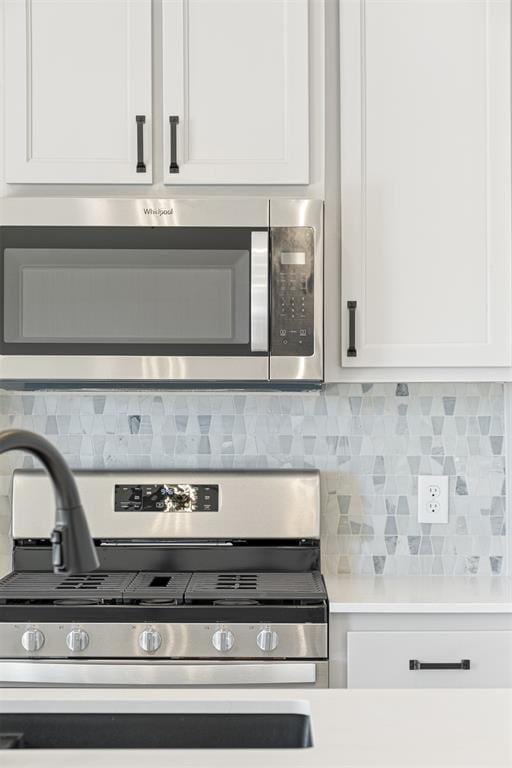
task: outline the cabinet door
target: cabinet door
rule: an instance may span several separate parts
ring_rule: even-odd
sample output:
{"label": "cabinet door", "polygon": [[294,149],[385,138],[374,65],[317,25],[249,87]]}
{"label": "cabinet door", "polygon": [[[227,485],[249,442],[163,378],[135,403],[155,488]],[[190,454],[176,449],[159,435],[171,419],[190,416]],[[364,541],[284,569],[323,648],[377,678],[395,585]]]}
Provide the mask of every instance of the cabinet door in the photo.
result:
{"label": "cabinet door", "polygon": [[150,183],[152,178],[151,163],[151,0],[7,0],[5,48],[6,82],[6,181],[13,183]]}
{"label": "cabinet door", "polygon": [[[511,259],[510,0],[341,0],[341,14],[342,357],[343,366],[503,366],[511,364]],[[350,312],[348,301],[357,303]]]}
{"label": "cabinet door", "polygon": [[163,107],[164,177],[167,184],[272,184],[309,183],[308,139],[308,0],[163,0]]}
{"label": "cabinet door", "polygon": [[510,687],[512,683],[512,631],[391,631],[381,632],[365,631],[347,632],[347,688],[493,688]]}

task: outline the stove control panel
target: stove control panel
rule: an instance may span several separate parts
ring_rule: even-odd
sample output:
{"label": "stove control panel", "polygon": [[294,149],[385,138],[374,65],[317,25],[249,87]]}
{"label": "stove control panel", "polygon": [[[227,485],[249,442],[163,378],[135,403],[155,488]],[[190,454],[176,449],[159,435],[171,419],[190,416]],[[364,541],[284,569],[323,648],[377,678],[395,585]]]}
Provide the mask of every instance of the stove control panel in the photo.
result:
{"label": "stove control panel", "polygon": [[[327,658],[327,623],[295,623],[233,622],[227,623],[195,621],[188,622],[174,621],[170,607],[167,622],[83,622],[79,624],[68,622],[43,622],[37,625],[24,623],[0,623],[0,660],[23,658],[78,659],[85,657],[92,659],[164,658],[185,659],[214,659],[220,656],[233,659],[260,659],[264,658],[309,659]],[[101,613],[115,612],[115,607],[103,606]]]}
{"label": "stove control panel", "polygon": [[154,484],[152,485],[115,485],[115,512],[170,512],[174,513],[183,512],[219,512],[219,485],[165,484]]}

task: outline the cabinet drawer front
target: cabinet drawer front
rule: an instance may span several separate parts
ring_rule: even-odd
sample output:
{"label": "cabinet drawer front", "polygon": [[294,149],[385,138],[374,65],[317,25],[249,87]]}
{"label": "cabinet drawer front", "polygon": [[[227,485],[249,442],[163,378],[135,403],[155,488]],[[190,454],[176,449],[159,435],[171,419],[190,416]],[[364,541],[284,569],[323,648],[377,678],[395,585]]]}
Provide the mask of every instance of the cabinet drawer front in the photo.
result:
{"label": "cabinet drawer front", "polygon": [[512,687],[512,631],[473,631],[369,632],[347,632],[347,688],[441,688],[445,687],[490,688]]}

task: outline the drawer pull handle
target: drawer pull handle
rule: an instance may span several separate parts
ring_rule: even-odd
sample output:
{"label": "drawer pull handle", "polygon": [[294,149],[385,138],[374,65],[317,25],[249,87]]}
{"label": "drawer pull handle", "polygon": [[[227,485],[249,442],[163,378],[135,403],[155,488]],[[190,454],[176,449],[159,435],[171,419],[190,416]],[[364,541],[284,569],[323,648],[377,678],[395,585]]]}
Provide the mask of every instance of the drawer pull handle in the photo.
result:
{"label": "drawer pull handle", "polygon": [[356,343],[355,339],[356,331],[355,327],[356,321],[356,317],[357,301],[351,300],[347,302],[347,306],[349,313],[349,345],[347,349],[347,357],[356,357],[357,355]]}
{"label": "drawer pull handle", "polygon": [[459,662],[449,663],[427,663],[414,659],[409,659],[409,671],[434,670],[470,670],[470,659],[464,659]]}

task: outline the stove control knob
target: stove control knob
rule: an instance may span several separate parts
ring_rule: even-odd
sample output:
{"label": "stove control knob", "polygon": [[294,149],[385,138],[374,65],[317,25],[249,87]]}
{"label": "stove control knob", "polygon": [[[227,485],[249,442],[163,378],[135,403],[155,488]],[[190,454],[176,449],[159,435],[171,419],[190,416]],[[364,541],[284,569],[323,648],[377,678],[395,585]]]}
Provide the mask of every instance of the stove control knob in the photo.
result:
{"label": "stove control knob", "polygon": [[85,650],[89,644],[89,637],[88,633],[84,630],[78,629],[74,629],[69,632],[66,638],[66,644],[70,651],[75,652],[80,652]]}
{"label": "stove control knob", "polygon": [[269,628],[264,628],[258,633],[257,638],[257,644],[260,650],[265,652],[269,652],[274,651],[277,647],[279,639],[277,633]]}
{"label": "stove control knob", "polygon": [[215,649],[220,652],[225,652],[231,650],[234,644],[235,639],[233,634],[230,630],[222,629],[218,629],[213,635],[212,639],[212,643]]}
{"label": "stove control knob", "polygon": [[29,629],[23,633],[21,640],[24,649],[29,652],[34,652],[39,651],[43,647],[45,640],[44,634],[40,630],[36,629]]}
{"label": "stove control knob", "polygon": [[139,636],[139,645],[142,650],[148,653],[153,653],[157,651],[160,647],[162,642],[162,638],[160,633],[156,630],[152,629],[145,629]]}

